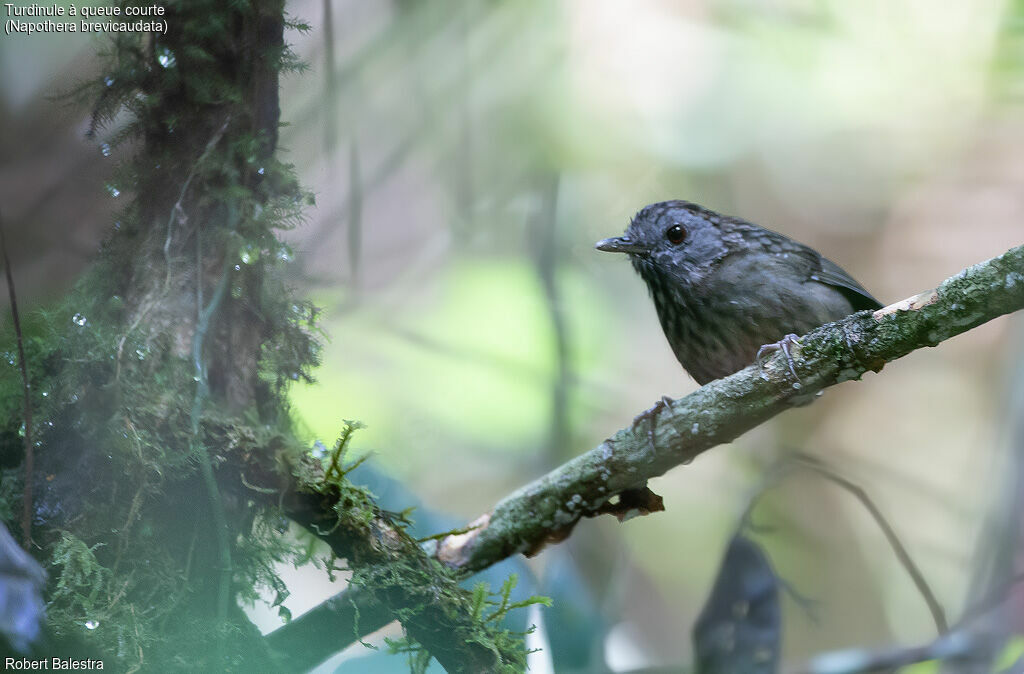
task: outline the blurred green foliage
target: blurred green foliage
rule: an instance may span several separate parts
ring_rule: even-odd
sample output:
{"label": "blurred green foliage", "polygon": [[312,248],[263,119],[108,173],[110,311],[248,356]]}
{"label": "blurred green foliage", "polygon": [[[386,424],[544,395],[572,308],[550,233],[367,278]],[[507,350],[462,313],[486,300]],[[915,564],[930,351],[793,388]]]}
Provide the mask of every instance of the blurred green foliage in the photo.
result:
{"label": "blurred green foliage", "polygon": [[[556,368],[552,328],[545,309],[542,290],[530,268],[521,261],[468,259],[446,267],[442,276],[428,288],[418,288],[413,303],[405,296],[398,312],[384,306],[370,306],[334,313],[327,309],[321,325],[332,341],[325,351],[324,377],[314,384],[296,384],[289,394],[292,404],[314,438],[329,438],[334,432],[339,411],[359,417],[369,426],[358,438],[360,447],[387,450],[378,456],[384,464],[408,476],[422,469],[425,464],[447,461],[461,451],[458,447],[445,452],[437,441],[443,437],[484,453],[505,452],[520,455],[540,447],[550,414],[549,392]],[[589,328],[612,320],[606,307],[578,273],[567,267],[560,272],[570,334],[574,336],[571,368],[575,371],[594,370],[608,354],[606,340]],[[585,422],[583,401],[595,393],[582,391],[568,414],[574,426]],[[323,295],[314,302],[326,306],[342,304]],[[401,460],[394,451],[409,448]],[[416,452],[416,448],[431,447],[431,452]]]}

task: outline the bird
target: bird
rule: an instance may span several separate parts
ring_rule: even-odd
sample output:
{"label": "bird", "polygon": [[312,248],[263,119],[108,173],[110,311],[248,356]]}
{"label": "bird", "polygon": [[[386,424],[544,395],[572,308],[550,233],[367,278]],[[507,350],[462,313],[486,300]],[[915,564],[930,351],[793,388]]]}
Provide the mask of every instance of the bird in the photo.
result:
{"label": "bird", "polygon": [[636,213],[623,235],[604,239],[595,244],[597,250],[627,254],[653,299],[661,327],[677,360],[700,386],[735,372],[760,359],[768,351],[783,350],[793,377],[797,378],[789,348],[798,335],[861,310],[877,310],[883,305],[847,272],[815,250],[784,235],[736,217],[720,214],[690,201],[673,200],[649,204]]}

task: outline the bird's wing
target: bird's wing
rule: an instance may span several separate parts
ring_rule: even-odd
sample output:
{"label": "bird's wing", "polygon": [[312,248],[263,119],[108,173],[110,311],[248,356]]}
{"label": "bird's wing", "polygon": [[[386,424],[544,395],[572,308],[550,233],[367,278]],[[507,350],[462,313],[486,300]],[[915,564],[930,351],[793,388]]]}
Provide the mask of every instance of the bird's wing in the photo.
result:
{"label": "bird's wing", "polygon": [[845,271],[832,261],[815,253],[818,260],[819,269],[811,273],[809,278],[836,287],[846,295],[855,310],[876,309],[882,308],[882,304]]}
{"label": "bird's wing", "polygon": [[718,222],[749,242],[755,242],[767,249],[794,256],[803,262],[810,280],[835,287],[847,297],[855,311],[881,308],[882,304],[843,269],[811,248],[777,232],[763,228],[738,218],[723,217]]}

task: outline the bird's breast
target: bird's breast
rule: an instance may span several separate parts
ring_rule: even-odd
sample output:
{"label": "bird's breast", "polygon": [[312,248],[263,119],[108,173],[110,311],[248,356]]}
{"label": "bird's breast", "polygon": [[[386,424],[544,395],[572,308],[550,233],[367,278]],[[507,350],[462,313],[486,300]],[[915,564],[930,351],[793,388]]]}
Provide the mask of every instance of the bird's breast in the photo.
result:
{"label": "bird's breast", "polygon": [[777,342],[788,333],[802,334],[821,324],[847,315],[851,309],[839,293],[820,293],[817,288],[809,288],[794,278],[774,278],[769,274],[737,275],[734,270],[727,274],[709,274],[699,283],[686,283],[667,273],[658,273],[658,269],[649,269],[643,276],[651,293],[662,328],[675,355],[686,371],[700,384],[731,374],[753,362],[761,345]]}

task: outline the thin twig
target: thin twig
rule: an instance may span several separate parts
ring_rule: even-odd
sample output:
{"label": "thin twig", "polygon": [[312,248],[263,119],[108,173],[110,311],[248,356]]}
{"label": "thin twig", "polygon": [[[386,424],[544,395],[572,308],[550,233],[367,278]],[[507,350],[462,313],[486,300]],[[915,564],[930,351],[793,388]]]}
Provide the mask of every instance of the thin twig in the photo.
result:
{"label": "thin twig", "polygon": [[898,560],[907,572],[915,586],[928,606],[940,636],[950,631],[944,610],[934,594],[921,571],[914,561],[885,517],[863,488],[834,471],[818,459],[805,455],[799,455],[797,461],[843,488],[856,497],[870,514],[886,538]]}
{"label": "thin twig", "polygon": [[334,156],[337,143],[338,110],[338,86],[335,74],[335,47],[334,24],[332,8],[332,0],[323,0],[323,32],[324,40],[323,44],[324,54],[324,93],[322,97],[324,128],[324,144],[325,156],[330,157]]}
{"label": "thin twig", "polygon": [[2,224],[2,218],[0,218],[0,250],[3,258],[19,358],[19,363],[23,383],[24,405],[24,433],[25,461],[22,521],[23,546],[28,550],[31,543],[31,528],[33,505],[33,486],[32,477],[34,466],[34,459],[32,435],[31,385],[28,375],[24,346],[24,342],[17,305],[15,287]]}
{"label": "thin twig", "polygon": [[350,285],[356,291],[359,286],[361,252],[362,247],[363,183],[357,141],[353,140],[350,148],[349,159],[349,179],[347,241],[350,276]]}
{"label": "thin twig", "polygon": [[551,383],[551,399],[549,429],[546,451],[552,464],[557,464],[569,450],[570,427],[568,417],[571,389],[570,354],[570,343],[557,267],[559,256],[559,237],[557,229],[557,211],[560,176],[556,173],[545,177],[539,187],[541,205],[532,219],[530,238],[533,243],[532,260],[543,289],[546,307],[552,331],[556,370]]}
{"label": "thin twig", "polygon": [[[805,667],[795,670],[801,674],[860,674],[870,672],[891,672],[912,664],[935,660],[939,660],[981,663],[988,652],[990,645],[985,640],[963,632],[953,632],[945,635],[928,644],[911,647],[879,650],[853,649],[817,654]],[[954,667],[951,671],[961,671]]]}
{"label": "thin twig", "polygon": [[168,218],[166,239],[163,248],[163,252],[167,269],[164,292],[169,288],[171,276],[170,248],[172,239],[173,225],[176,218],[185,222],[187,218],[182,205],[188,188],[198,169],[216,146],[226,131],[231,119],[229,115],[220,127],[209,140],[204,150],[190,170],[181,188],[178,198],[172,208]]}
{"label": "thin twig", "polygon": [[[211,458],[200,436],[201,414],[209,391],[206,364],[204,360],[204,342],[212,319],[222,304],[230,278],[230,256],[225,255],[224,269],[208,305],[203,305],[201,262],[202,258],[202,240],[201,231],[197,231],[196,241],[197,275],[197,323],[193,341],[193,362],[196,387],[191,415],[191,450],[199,460],[200,472],[209,497],[220,568],[216,608],[218,620],[222,623],[227,620],[233,570],[231,550],[231,537],[222,496],[216,481]],[[233,208],[229,218],[232,232],[239,218]]]}
{"label": "thin twig", "polygon": [[[939,637],[949,632],[949,626],[942,607],[921,571],[881,511],[862,487],[839,473],[818,458],[802,453],[797,453],[788,460],[800,467],[805,468],[838,485],[856,497],[876,522],[900,563],[906,571],[924,600],[934,620]],[[750,515],[758,499],[765,491],[761,490],[750,502],[742,518],[744,522],[749,521]],[[793,464],[788,465],[783,464],[782,468],[793,468]],[[781,480],[785,475],[776,476],[775,481]]]}
{"label": "thin twig", "polygon": [[[222,125],[214,134],[208,142],[204,150],[190,170],[179,192],[179,196],[172,208],[168,217],[166,237],[163,248],[166,270],[163,293],[159,297],[164,297],[168,293],[172,272],[170,254],[170,248],[172,240],[173,225],[176,218],[187,223],[187,215],[184,210],[183,203],[187,191],[194,176],[199,168],[222,138],[232,118],[228,116]],[[158,304],[158,300],[154,300],[145,307],[141,309],[132,324],[119,339],[117,347],[115,381],[119,379],[123,348],[129,335],[134,331],[152,308]]]}

